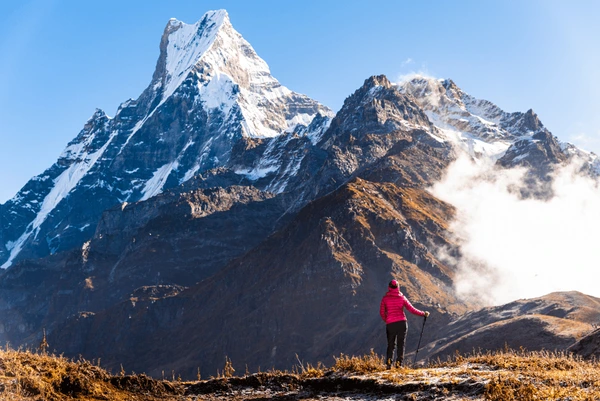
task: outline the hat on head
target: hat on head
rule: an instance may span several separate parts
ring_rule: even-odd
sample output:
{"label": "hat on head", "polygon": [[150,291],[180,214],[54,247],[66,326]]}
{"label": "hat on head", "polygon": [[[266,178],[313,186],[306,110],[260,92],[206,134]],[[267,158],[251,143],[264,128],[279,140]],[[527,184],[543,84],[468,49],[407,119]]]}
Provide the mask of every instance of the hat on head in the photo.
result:
{"label": "hat on head", "polygon": [[398,281],[396,280],[391,280],[389,284],[389,288],[398,288]]}

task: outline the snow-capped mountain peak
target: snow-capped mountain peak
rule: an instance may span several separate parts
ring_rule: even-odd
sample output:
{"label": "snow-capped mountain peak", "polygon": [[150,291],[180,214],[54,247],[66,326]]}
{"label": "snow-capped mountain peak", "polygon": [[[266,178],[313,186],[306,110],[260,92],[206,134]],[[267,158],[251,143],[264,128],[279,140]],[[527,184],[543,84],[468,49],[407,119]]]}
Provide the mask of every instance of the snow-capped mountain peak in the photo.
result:
{"label": "snow-capped mountain peak", "polygon": [[509,113],[504,111],[493,103],[483,99],[478,99],[466,93],[450,79],[440,79],[419,75],[415,75],[397,84],[401,92],[413,96],[435,126],[439,128],[443,136],[456,144],[476,159],[483,157],[496,160],[502,157],[512,143],[518,139],[529,138],[545,129],[533,111]]}
{"label": "snow-capped mountain peak", "polygon": [[512,113],[506,112],[490,101],[473,97],[465,92],[449,79],[440,79],[417,75],[398,84],[398,88],[404,93],[412,95],[436,125],[442,128],[455,129],[473,134],[483,139],[490,140],[512,140],[525,135],[532,135],[545,129],[535,113],[531,109],[524,113],[518,112]]}
{"label": "snow-capped mountain peak", "polygon": [[[232,113],[239,109],[242,119],[242,135],[250,137],[273,137],[294,129],[297,124],[308,126],[316,114],[315,109],[316,103],[305,96],[293,92],[279,83],[271,74],[267,63],[257,55],[253,48],[233,27],[225,10],[208,11],[196,24],[188,24],[172,18],[166,26],[161,42],[161,52],[153,79],[152,87],[160,99],[159,106],[167,100],[191,75],[195,75],[200,93],[200,101],[208,113],[218,109],[226,118],[236,118]],[[283,113],[291,99],[301,105]],[[317,110],[323,115],[333,116],[332,112],[321,105]]]}
{"label": "snow-capped mountain peak", "polygon": [[[243,138],[283,138],[282,144],[293,133],[303,132],[307,135],[322,135],[333,114],[329,109],[304,95],[296,93],[283,86],[271,75],[268,65],[256,53],[252,47],[232,26],[226,10],[208,11],[197,23],[187,24],[176,19],[169,20],[161,37],[159,58],[150,84],[138,98],[125,101],[118,108],[113,119],[101,110],[96,110],[78,135],[71,141],[53,166],[28,182],[18,194],[0,209],[0,267],[5,268],[22,258],[43,256],[80,246],[91,237],[102,211],[122,202],[133,202],[150,198],[169,188],[173,188],[210,169],[230,167],[233,147]],[[302,155],[299,153],[284,176],[289,179]]]}
{"label": "snow-capped mountain peak", "polygon": [[561,163],[572,157],[580,158],[592,174],[598,174],[600,163],[595,155],[587,153],[568,143],[562,143],[546,129],[535,112],[531,109],[525,112],[507,112],[488,100],[478,99],[465,92],[449,79],[440,79],[419,75],[412,75],[396,85],[398,90],[413,97],[439,131],[442,139],[452,142],[458,148],[466,152],[476,161],[497,162],[505,167],[518,165],[535,166],[544,168],[548,162]]}

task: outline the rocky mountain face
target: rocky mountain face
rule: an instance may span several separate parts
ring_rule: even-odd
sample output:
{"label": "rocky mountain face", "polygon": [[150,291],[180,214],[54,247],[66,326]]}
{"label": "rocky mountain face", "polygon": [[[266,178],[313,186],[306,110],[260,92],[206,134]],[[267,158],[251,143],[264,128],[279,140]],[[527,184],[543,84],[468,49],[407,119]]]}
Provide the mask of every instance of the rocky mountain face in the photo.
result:
{"label": "rocky mountain face", "polygon": [[[578,156],[589,174],[599,171],[597,157],[555,139],[533,112],[507,113],[488,101],[472,98],[451,81],[418,77],[396,85],[383,76],[371,76],[344,103],[335,116],[329,109],[280,85],[248,43],[233,29],[225,11],[214,11],[192,25],[170,20],[160,42],[160,54],[151,83],[138,99],[122,103],[113,118],[98,110],[50,169],[28,182],[15,198],[0,207],[0,260],[5,269],[0,276],[0,339],[16,344],[38,344],[44,327],[52,348],[70,355],[101,359],[105,366],[158,374],[173,370],[194,378],[198,367],[210,374],[222,367],[226,355],[240,368],[288,368],[300,358],[309,362],[326,361],[338,353],[363,353],[383,346],[385,338],[377,307],[392,276],[402,281],[402,290],[418,308],[429,310],[437,328],[423,334],[424,356],[441,356],[479,346],[532,345],[521,333],[531,329],[548,340],[537,345],[564,349],[591,329],[589,322],[597,318],[597,300],[578,294],[560,294],[487,309],[459,300],[454,291],[455,268],[435,252],[442,247],[452,257],[460,257],[460,247],[450,228],[455,209],[427,191],[463,152],[476,160],[494,162],[500,168],[528,166],[532,180],[547,180],[553,168]],[[410,332],[417,331],[423,320],[409,317]],[[408,350],[414,349],[418,337],[409,335]],[[577,299],[577,308],[566,307]]]}
{"label": "rocky mountain face", "polygon": [[102,310],[126,299],[139,288],[145,286],[171,286],[185,288],[211,275],[234,257],[242,255],[268,236],[279,222],[284,209],[281,203],[268,194],[251,187],[231,187],[192,191],[181,195],[167,192],[156,196],[152,201],[141,202],[107,210],[98,225],[98,234],[80,248],[41,259],[21,261],[3,273],[0,286],[0,308],[2,315],[0,330],[3,340],[16,344],[38,342],[40,327],[47,327],[49,332],[70,316]]}

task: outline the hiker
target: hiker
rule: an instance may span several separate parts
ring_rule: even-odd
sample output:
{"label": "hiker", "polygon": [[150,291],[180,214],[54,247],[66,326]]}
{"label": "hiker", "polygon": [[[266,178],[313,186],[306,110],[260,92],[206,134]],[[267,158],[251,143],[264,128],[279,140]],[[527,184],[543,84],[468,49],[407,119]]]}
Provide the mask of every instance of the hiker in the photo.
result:
{"label": "hiker", "polygon": [[404,312],[404,307],[413,314],[427,318],[430,312],[424,312],[416,309],[400,291],[398,281],[393,279],[388,286],[388,291],[382,299],[380,306],[380,314],[386,325],[387,344],[386,363],[386,368],[390,370],[392,362],[394,349],[396,345],[396,367],[402,366],[404,355],[406,335],[408,326],[407,325],[406,316]]}

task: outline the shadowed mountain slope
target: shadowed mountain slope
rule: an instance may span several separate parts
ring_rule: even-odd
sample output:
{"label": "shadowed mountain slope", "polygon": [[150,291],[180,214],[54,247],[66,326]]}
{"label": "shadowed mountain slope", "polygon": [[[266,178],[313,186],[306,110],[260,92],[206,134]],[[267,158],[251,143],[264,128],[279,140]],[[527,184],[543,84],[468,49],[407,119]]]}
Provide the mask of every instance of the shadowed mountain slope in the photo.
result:
{"label": "shadowed mountain slope", "polygon": [[[418,307],[435,310],[437,322],[449,322],[452,316],[467,309],[452,296],[451,284],[453,272],[431,255],[423,243],[431,240],[450,246],[443,226],[453,209],[420,189],[403,189],[391,184],[378,184],[356,179],[330,194],[308,205],[284,228],[247,254],[213,276],[176,296],[155,302],[125,302],[110,310],[77,320],[53,336],[52,341],[69,353],[84,349],[88,354],[103,355],[103,361],[111,366],[122,362],[134,369],[146,369],[157,361],[166,361],[153,367],[150,373],[155,374],[163,369],[175,369],[191,375],[198,364],[204,370],[215,371],[227,355],[242,366],[246,364],[252,369],[268,366],[285,367],[293,364],[297,354],[309,361],[324,360],[339,352],[359,353],[381,343],[384,326],[378,314],[380,300],[383,293],[381,284],[396,276],[404,283],[402,289]],[[137,350],[126,355],[110,352],[114,347]],[[107,324],[115,325],[115,331],[93,330]],[[408,346],[414,346],[412,336]]]}

